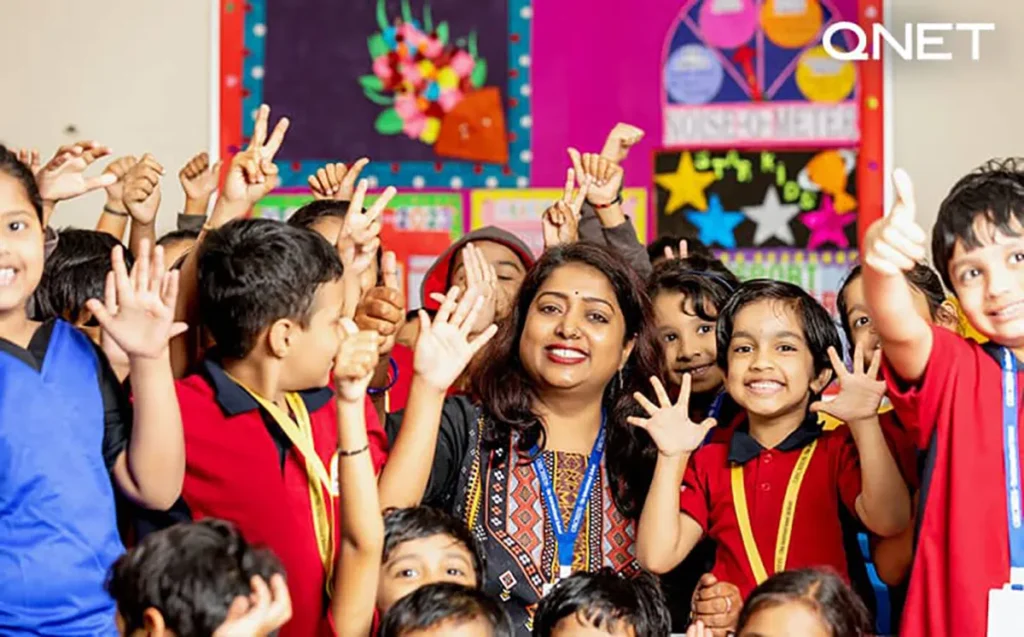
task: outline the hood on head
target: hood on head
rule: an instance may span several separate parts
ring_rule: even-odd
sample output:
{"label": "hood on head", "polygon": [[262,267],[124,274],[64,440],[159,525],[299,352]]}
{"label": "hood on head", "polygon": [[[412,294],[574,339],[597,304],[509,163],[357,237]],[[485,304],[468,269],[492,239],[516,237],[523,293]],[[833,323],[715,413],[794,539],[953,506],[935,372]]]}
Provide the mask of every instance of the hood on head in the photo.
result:
{"label": "hood on head", "polygon": [[513,251],[519,257],[527,271],[533,264],[535,259],[529,247],[515,234],[494,226],[486,226],[465,235],[447,249],[435,261],[426,273],[421,286],[421,298],[424,309],[431,310],[436,310],[440,307],[437,302],[430,298],[431,294],[438,293],[443,294],[447,292],[450,270],[456,254],[468,243],[482,241],[489,241],[503,245]]}

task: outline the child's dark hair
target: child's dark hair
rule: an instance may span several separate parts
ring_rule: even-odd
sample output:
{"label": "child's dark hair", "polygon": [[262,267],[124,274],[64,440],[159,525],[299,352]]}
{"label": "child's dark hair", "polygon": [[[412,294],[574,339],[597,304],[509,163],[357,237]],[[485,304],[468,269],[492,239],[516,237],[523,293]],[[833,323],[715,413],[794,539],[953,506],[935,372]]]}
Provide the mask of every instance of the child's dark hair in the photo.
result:
{"label": "child's dark hair", "polygon": [[755,589],[747,599],[739,617],[737,632],[741,633],[743,629],[758,611],[788,603],[802,603],[827,626],[832,637],[859,637],[871,634],[873,630],[868,612],[860,598],[834,573],[818,569],[802,569],[785,571],[772,576]]}
{"label": "child's dark hair", "polygon": [[827,310],[803,289],[794,284],[768,279],[755,279],[742,283],[720,312],[716,326],[717,364],[724,370],[728,371],[728,356],[735,318],[742,308],[753,303],[763,301],[778,301],[789,304],[793,307],[803,326],[805,339],[813,357],[814,371],[816,375],[832,368],[828,347],[834,347],[838,355],[843,356],[843,347],[837,328]]}
{"label": "child's dark hair", "polygon": [[219,354],[228,359],[241,359],[250,353],[260,332],[279,319],[292,318],[307,326],[316,292],[324,284],[341,278],[343,270],[335,249],[319,234],[269,219],[244,219],[231,222],[207,235],[199,249],[199,306],[203,321],[216,342]]}
{"label": "child's dark hair", "polygon": [[43,222],[43,203],[36,180],[29,167],[19,160],[15,152],[0,143],[0,172],[8,175],[18,181],[23,188],[39,220]]}
{"label": "child's dark hair", "polygon": [[453,622],[457,625],[481,618],[488,625],[490,637],[511,637],[515,634],[509,617],[497,601],[481,591],[452,583],[434,583],[420,588],[401,599],[386,612],[381,621],[379,637],[399,637],[413,631],[425,630],[446,622]]}
{"label": "child's dark hair", "polygon": [[[322,218],[333,217],[343,221],[347,213],[350,202],[326,199],[311,201],[298,209],[287,219],[286,223],[293,226],[312,230],[316,222]],[[377,285],[381,285],[383,280],[382,266],[381,262],[383,249],[378,249],[376,256],[376,262],[378,274]]]}
{"label": "child's dark hair", "polygon": [[[723,265],[720,260],[695,256],[686,259],[665,261],[656,266],[648,282],[648,293],[653,301],[661,292],[673,292],[682,293],[688,301],[692,301],[695,315],[703,320],[715,322],[717,314],[740,283],[736,276]],[[713,309],[714,314],[709,313],[708,306]]]}
{"label": "child's dark hair", "polygon": [[252,548],[232,524],[219,520],[209,519],[197,523],[179,524],[148,535],[135,547],[120,557],[111,568],[106,587],[125,623],[125,635],[144,627],[144,612],[151,607],[160,612],[168,629],[180,637],[208,637],[224,622],[231,603],[237,596],[247,597],[251,594],[250,579],[257,575],[268,581],[274,574],[283,573],[281,565],[271,552]]}
{"label": "child's dark hair", "polygon": [[[43,321],[54,318],[62,318],[72,323],[78,322],[86,302],[90,299],[103,299],[107,274],[111,269],[111,251],[121,243],[109,233],[92,230],[66,228],[59,231],[57,244],[53,252],[46,260],[40,282],[34,293],[36,319]],[[124,259],[129,271],[134,264],[134,257],[128,249],[124,247]]]}
{"label": "child's dark hair", "polygon": [[948,289],[954,290],[949,265],[955,244],[959,240],[965,249],[974,249],[982,246],[983,238],[978,238],[973,224],[980,215],[999,232],[1007,236],[1016,236],[1020,234],[1019,228],[1024,227],[1024,159],[1011,158],[1002,160],[992,160],[960,179],[953,187],[940,206],[932,234],[932,252],[936,268]]}
{"label": "child's dark hair", "polygon": [[[946,301],[946,294],[938,274],[930,267],[921,263],[917,263],[912,270],[904,272],[904,276],[913,288],[919,291],[926,299],[929,309],[929,313],[933,321],[937,319],[939,310]],[[852,327],[849,323],[849,309],[845,296],[846,291],[849,285],[860,277],[862,273],[862,265],[856,265],[849,273],[839,289],[836,299],[837,310],[842,329],[848,341],[852,342]]]}
{"label": "child's dark hair", "polygon": [[200,230],[190,229],[180,229],[169,232],[163,235],[156,241],[156,245],[165,247],[181,241],[189,240],[193,241],[197,240],[200,234]]}
{"label": "child's dark hair", "polygon": [[417,506],[405,508],[392,508],[384,514],[384,543],[382,563],[388,560],[393,550],[403,543],[413,540],[445,534],[464,546],[472,554],[477,586],[482,587],[484,581],[485,557],[477,539],[461,521],[442,510],[426,506]]}
{"label": "child's dark hair", "polygon": [[625,579],[608,567],[595,572],[579,572],[559,582],[551,592],[541,600],[534,618],[533,637],[549,637],[561,620],[575,615],[581,623],[605,632],[626,632],[625,627],[632,627],[634,635],[648,637],[666,637],[670,634],[671,620],[665,600],[657,581],[653,576],[644,573],[634,579]]}
{"label": "child's dark hair", "polygon": [[715,259],[714,255],[706,245],[694,237],[687,237],[676,235],[666,235],[658,238],[647,246],[647,251],[649,259],[652,263],[665,258],[664,252],[666,247],[671,248],[674,254],[678,251],[679,245],[682,240],[687,240],[687,251],[689,256],[699,256],[708,259]]}

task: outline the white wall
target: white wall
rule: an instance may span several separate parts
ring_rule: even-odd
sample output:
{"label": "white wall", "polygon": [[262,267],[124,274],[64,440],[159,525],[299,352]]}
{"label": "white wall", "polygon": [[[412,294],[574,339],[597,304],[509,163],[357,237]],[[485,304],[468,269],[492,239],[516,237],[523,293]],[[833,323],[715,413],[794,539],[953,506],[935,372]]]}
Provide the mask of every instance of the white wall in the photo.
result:
{"label": "white wall", "polygon": [[[176,173],[193,154],[209,149],[210,129],[209,117],[211,52],[210,41],[210,0],[185,0],[171,3],[152,0],[0,0],[0,41],[4,46],[5,60],[1,72],[3,97],[0,101],[0,140],[11,146],[37,146],[47,158],[58,145],[84,139],[97,139],[120,154],[152,152],[166,169],[158,231],[172,230],[184,200]],[[101,192],[58,205],[53,224],[93,227],[105,200]],[[65,133],[68,124],[77,127],[77,133]]]}
{"label": "white wall", "polygon": [[[0,39],[9,58],[1,74],[5,96],[0,102],[0,139],[12,145],[33,145],[49,150],[74,139],[96,138],[122,153],[152,152],[167,167],[160,229],[170,229],[183,200],[176,178],[177,169],[193,154],[209,147],[210,55],[211,0],[163,2],[152,0],[0,0]],[[982,36],[982,60],[970,62],[968,35],[955,35],[951,44],[957,58],[951,62],[893,62],[895,164],[909,170],[917,188],[922,220],[929,228],[942,197],[958,176],[990,157],[1024,153],[1024,9],[1018,0],[893,0],[893,25],[909,22],[995,22],[997,31]],[[100,193],[59,207],[55,223],[91,226],[104,199]],[[63,132],[68,123],[77,126],[78,133],[70,135]]]}
{"label": "white wall", "polygon": [[969,33],[952,34],[947,43],[955,55],[952,61],[930,62],[895,60],[893,66],[895,165],[907,170],[914,181],[920,220],[930,234],[939,205],[954,182],[965,173],[992,157],[1024,156],[1024,4],[1017,0],[892,0],[893,22],[900,34],[905,22],[994,23],[997,31],[981,35],[981,56],[978,62],[971,61]]}

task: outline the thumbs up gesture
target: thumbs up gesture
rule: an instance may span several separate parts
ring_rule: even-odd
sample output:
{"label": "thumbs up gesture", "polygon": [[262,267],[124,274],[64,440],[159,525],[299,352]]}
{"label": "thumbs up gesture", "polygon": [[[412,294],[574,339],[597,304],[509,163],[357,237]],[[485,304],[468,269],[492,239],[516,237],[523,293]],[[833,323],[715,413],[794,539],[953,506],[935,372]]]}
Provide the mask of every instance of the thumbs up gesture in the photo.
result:
{"label": "thumbs up gesture", "polygon": [[382,257],[383,285],[371,288],[362,298],[356,310],[354,321],[361,331],[375,331],[380,335],[379,352],[380,356],[387,356],[393,349],[397,335],[404,321],[406,312],[405,299],[400,283],[395,252],[385,252]]}
{"label": "thumbs up gesture", "polygon": [[916,208],[912,183],[905,171],[898,169],[892,174],[896,193],[896,201],[887,215],[870,226],[865,236],[864,262],[865,266],[885,275],[894,276],[911,269],[926,258],[925,232],[916,222]]}

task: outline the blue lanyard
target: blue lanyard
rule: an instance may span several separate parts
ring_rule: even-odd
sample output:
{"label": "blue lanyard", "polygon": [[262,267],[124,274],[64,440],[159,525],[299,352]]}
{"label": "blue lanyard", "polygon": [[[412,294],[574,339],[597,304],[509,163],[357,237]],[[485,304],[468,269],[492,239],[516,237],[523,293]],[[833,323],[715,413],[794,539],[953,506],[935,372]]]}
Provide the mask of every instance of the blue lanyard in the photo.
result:
{"label": "blue lanyard", "polygon": [[1004,466],[1005,471],[1010,557],[1010,580],[1016,589],[1024,583],[1024,525],[1022,521],[1018,435],[1019,431],[1017,396],[1017,358],[1008,348],[1002,348],[1000,353],[1002,360],[1002,369]]}
{"label": "blue lanyard", "polygon": [[[726,393],[723,388],[716,396],[713,400],[708,412],[708,417],[718,420],[719,415]],[[712,428],[707,434],[701,446],[703,446],[709,443],[714,435],[716,428]],[[719,421],[718,426],[723,425]]]}
{"label": "blue lanyard", "polygon": [[575,544],[591,494],[593,484],[599,470],[605,448],[606,432],[606,417],[603,412],[601,426],[589,458],[587,469],[574,505],[568,528],[564,525],[551,477],[541,455],[536,447],[530,453],[535,456],[532,464],[540,482],[544,503],[555,531],[560,569],[559,578],[568,577],[571,573]]}

